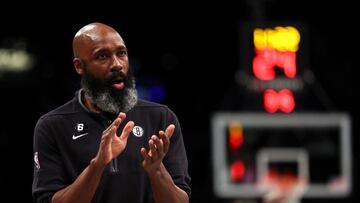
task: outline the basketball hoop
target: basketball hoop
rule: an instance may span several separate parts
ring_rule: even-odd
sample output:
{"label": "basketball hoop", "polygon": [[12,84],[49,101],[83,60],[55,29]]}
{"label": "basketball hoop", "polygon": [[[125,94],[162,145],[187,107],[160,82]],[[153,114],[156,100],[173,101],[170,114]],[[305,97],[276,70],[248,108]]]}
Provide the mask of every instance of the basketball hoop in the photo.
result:
{"label": "basketball hoop", "polygon": [[263,202],[266,203],[300,203],[302,197],[306,191],[307,187],[307,184],[305,180],[296,176],[292,174],[272,174],[266,176],[261,183],[261,186],[264,191]]}

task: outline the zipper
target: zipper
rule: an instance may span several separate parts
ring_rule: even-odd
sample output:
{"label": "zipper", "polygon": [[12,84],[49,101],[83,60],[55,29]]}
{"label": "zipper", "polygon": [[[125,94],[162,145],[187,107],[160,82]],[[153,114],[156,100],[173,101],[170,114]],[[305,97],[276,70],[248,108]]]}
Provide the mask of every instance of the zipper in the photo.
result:
{"label": "zipper", "polygon": [[113,173],[118,173],[117,159],[115,156],[115,158],[111,160],[110,165],[110,172]]}

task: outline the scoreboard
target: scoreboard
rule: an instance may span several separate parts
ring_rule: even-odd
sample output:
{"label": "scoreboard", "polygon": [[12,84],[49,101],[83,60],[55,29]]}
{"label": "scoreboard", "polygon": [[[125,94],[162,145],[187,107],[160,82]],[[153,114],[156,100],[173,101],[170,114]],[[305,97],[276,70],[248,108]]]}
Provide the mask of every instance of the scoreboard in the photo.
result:
{"label": "scoreboard", "polygon": [[[302,101],[306,93],[306,78],[304,78],[310,71],[308,63],[309,59],[308,32],[305,25],[299,24],[289,24],[285,23],[279,24],[270,23],[266,24],[252,24],[244,24],[240,30],[239,57],[239,68],[235,75],[237,84],[241,87],[241,94],[246,95],[238,103],[246,104],[245,109],[251,109],[264,112],[273,113],[290,113],[302,110],[304,105]],[[235,92],[234,94],[240,94]]]}

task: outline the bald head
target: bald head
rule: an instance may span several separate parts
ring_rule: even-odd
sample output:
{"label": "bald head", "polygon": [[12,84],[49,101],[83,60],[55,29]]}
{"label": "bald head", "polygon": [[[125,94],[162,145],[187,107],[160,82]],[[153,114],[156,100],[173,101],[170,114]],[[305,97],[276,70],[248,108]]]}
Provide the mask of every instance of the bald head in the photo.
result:
{"label": "bald head", "polygon": [[117,31],[111,27],[102,23],[95,22],[97,23],[93,23],[86,25],[79,30],[76,34],[73,39],[73,49],[74,57],[79,58],[81,58],[81,51],[84,47],[86,45],[90,43],[95,43],[101,41],[103,37],[109,34],[115,34],[124,43],[123,39],[121,37]]}

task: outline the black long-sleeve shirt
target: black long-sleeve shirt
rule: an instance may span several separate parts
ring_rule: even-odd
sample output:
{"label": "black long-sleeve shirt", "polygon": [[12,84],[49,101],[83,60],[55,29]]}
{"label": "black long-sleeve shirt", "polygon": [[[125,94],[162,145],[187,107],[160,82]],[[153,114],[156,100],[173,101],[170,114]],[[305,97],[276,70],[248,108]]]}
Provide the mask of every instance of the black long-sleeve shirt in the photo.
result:
{"label": "black long-sleeve shirt", "polygon": [[[34,176],[32,189],[35,202],[50,202],[53,195],[59,190],[73,183],[78,176],[89,164],[91,160],[96,156],[101,138],[103,132],[116,116],[89,112],[82,103],[82,91],[77,91],[74,98],[62,106],[44,115],[39,119],[34,131]],[[128,112],[125,120],[118,129],[119,136],[125,124],[130,120],[134,121],[135,126],[128,139],[126,148],[117,158],[112,161],[104,172],[92,202],[97,203],[117,203],[121,202],[134,203],[148,203],[153,202],[152,189],[147,175],[141,164],[143,159],[140,152],[141,147],[148,147],[148,141],[152,135],[158,134],[159,130],[165,130],[169,124],[175,124],[176,128],[170,140],[169,150],[164,159],[163,163],[177,186],[182,189],[190,196],[191,190],[189,185],[190,181],[187,158],[180,125],[176,116],[167,106],[146,101],[141,100]]]}

